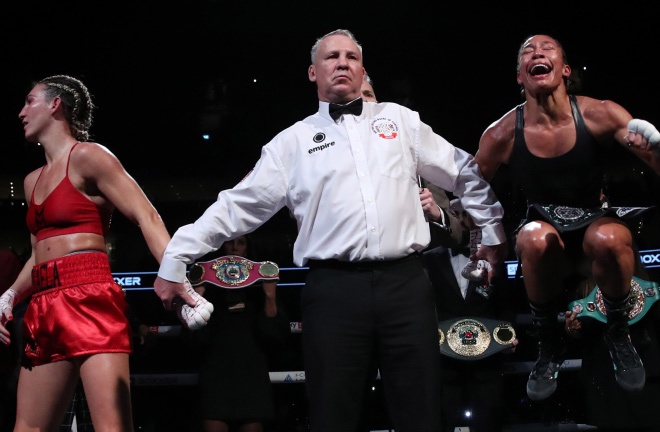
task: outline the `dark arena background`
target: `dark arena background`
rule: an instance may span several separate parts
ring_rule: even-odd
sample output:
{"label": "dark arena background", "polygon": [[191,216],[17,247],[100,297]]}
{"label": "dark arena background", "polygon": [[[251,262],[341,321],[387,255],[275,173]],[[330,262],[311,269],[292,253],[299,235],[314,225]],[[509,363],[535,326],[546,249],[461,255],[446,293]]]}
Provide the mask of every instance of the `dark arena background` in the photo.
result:
{"label": "dark arena background", "polygon": [[[474,154],[483,129],[522,101],[516,81],[516,58],[519,45],[530,34],[547,33],[561,40],[573,69],[580,71],[584,94],[621,103],[635,117],[660,125],[660,85],[654,66],[660,38],[652,24],[655,14],[648,2],[581,4],[474,2],[449,5],[445,2],[312,3],[306,2],[222,2],[218,0],[195,0],[170,5],[160,2],[4,2],[0,9],[4,67],[0,109],[0,140],[4,146],[0,164],[0,247],[12,249],[24,259],[30,255],[23,176],[44,164],[43,153],[37,144],[26,143],[17,116],[33,80],[56,74],[77,75],[88,85],[97,106],[92,139],[107,146],[140,184],[159,211],[171,233],[200,216],[219,191],[239,183],[259,157],[261,148],[279,131],[317,110],[316,88],[308,81],[309,51],[316,38],[339,27],[352,30],[364,48],[364,62],[380,101],[395,101],[419,111],[422,120],[455,145]],[[157,266],[137,228],[115,211],[107,246],[116,280],[125,288],[135,323],[149,329],[143,343],[137,335],[131,364],[135,430],[148,432],[199,431],[196,396],[196,365],[187,334],[173,313],[164,311],[152,288]],[[307,270],[291,264],[296,226],[284,209],[252,235],[257,259],[275,261],[282,269],[278,292],[291,320],[291,334],[285,346],[270,355],[271,375],[277,418],[265,426],[268,432],[308,431],[300,336],[302,331],[299,298]],[[535,341],[529,337],[530,323],[522,281],[510,274],[506,288],[519,294],[519,313],[514,324],[520,343],[502,371],[507,377],[506,398],[507,431],[596,430],[585,423],[583,391],[577,377],[581,362],[575,355],[564,363],[558,392],[545,402],[530,402],[524,388],[536,354]],[[614,147],[605,182],[607,195],[614,206],[660,206],[659,178],[625,151]],[[634,228],[643,263],[654,281],[660,281],[660,216],[654,211]],[[517,189],[502,169],[492,183],[506,210],[507,230],[513,231],[526,209]],[[391,431],[378,380],[365,406],[372,431]],[[511,273],[516,267],[512,247],[508,259]]]}

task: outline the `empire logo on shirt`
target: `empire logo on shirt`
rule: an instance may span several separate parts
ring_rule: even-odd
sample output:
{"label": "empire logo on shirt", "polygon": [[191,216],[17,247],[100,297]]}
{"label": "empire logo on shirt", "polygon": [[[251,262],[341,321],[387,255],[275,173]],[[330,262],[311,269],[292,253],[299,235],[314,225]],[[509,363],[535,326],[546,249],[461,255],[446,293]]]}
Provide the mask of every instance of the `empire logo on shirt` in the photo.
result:
{"label": "empire logo on shirt", "polygon": [[382,138],[387,139],[393,139],[397,137],[398,133],[398,128],[396,124],[391,119],[383,118],[377,118],[372,121],[371,125],[372,131]]}
{"label": "empire logo on shirt", "polygon": [[[322,145],[314,147],[308,150],[308,153],[311,154],[318,151],[321,151],[327,148],[335,145],[334,141],[331,142],[322,144]],[[325,133],[319,132],[313,137],[313,141],[316,143],[320,143],[324,141],[326,137]]]}

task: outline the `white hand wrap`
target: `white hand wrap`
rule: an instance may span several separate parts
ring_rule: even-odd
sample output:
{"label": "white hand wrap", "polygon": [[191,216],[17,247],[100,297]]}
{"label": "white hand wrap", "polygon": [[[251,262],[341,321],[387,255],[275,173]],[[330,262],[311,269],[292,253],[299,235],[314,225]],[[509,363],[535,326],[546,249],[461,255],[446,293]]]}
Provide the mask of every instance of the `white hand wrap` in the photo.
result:
{"label": "white hand wrap", "polygon": [[463,277],[471,281],[482,283],[484,283],[487,279],[488,274],[492,268],[489,262],[484,260],[479,260],[477,261],[471,261],[462,269],[461,274]]}
{"label": "white hand wrap", "polygon": [[652,149],[657,150],[660,146],[660,132],[656,128],[656,127],[647,121],[639,119],[632,119],[628,124],[628,130],[633,133],[637,133],[643,135],[648,141]]}
{"label": "white hand wrap", "polygon": [[7,289],[0,297],[0,324],[4,325],[8,321],[13,317],[12,312],[17,294],[15,290],[11,289]]}
{"label": "white hand wrap", "polygon": [[[491,266],[489,262],[484,260],[479,260],[477,261],[472,261],[465,265],[461,272],[461,275],[468,280],[481,283],[486,281],[488,274],[491,270]],[[481,229],[475,229],[470,231],[470,257],[474,256],[477,252],[481,245],[482,233]]]}
{"label": "white hand wrap", "polygon": [[177,315],[184,325],[191,330],[196,330],[206,325],[209,320],[214,309],[213,305],[195,291],[186,277],[184,283],[187,293],[195,300],[196,304],[193,308],[185,303],[182,305],[177,305],[175,308]]}

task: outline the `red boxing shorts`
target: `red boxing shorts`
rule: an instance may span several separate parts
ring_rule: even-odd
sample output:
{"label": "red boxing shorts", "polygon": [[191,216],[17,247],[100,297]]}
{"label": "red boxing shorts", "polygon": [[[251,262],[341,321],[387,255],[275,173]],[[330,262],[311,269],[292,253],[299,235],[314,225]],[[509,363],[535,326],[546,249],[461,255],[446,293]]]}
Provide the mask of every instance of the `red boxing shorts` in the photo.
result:
{"label": "red boxing shorts", "polygon": [[24,367],[31,367],[79,356],[100,353],[131,353],[131,332],[129,322],[126,315],[127,305],[122,288],[113,280],[107,255],[101,252],[92,252],[69,255],[39,264],[32,268],[32,283],[35,290],[24,317],[23,334],[25,345],[23,363]]}

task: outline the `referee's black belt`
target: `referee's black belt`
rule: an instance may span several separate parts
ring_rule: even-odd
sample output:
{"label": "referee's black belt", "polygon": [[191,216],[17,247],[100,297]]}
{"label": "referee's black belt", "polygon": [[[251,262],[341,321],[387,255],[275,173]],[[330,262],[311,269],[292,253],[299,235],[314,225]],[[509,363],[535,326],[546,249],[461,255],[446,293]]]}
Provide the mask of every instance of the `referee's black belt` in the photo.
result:
{"label": "referee's black belt", "polygon": [[421,255],[417,252],[411,254],[401,258],[389,260],[376,260],[354,261],[342,261],[335,259],[320,260],[308,259],[308,267],[311,269],[334,269],[339,270],[362,271],[378,270],[391,267],[421,259]]}

